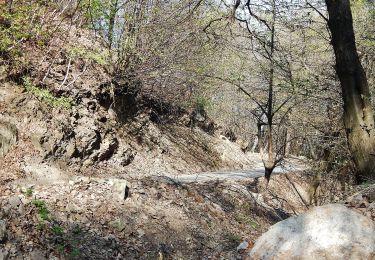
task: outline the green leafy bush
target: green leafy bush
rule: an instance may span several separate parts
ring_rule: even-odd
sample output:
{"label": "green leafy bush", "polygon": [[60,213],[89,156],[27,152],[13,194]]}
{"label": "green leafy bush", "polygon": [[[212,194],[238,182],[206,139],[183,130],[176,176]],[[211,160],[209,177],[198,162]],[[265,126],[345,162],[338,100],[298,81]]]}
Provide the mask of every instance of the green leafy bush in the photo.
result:
{"label": "green leafy bush", "polygon": [[24,77],[23,79],[23,83],[26,90],[30,93],[39,98],[44,102],[53,107],[60,107],[64,108],[69,109],[73,106],[73,102],[70,98],[62,97],[56,97],[51,94],[48,89],[41,89],[34,85],[28,77]]}
{"label": "green leafy bush", "polygon": [[31,187],[29,188],[25,191],[25,196],[27,197],[31,197],[33,193],[33,188]]}
{"label": "green leafy bush", "polygon": [[241,215],[238,215],[234,218],[240,223],[245,224],[250,226],[255,229],[258,229],[260,226],[260,224],[255,220],[249,216],[244,215],[240,214]]}
{"label": "green leafy bush", "polygon": [[81,228],[77,225],[70,229],[65,229],[54,217],[47,208],[45,201],[39,199],[35,199],[31,202],[36,208],[40,220],[36,227],[37,231],[43,231],[43,234],[47,234],[52,237],[55,242],[55,248],[58,252],[67,257],[67,259],[78,259],[81,253],[80,250],[80,244]]}
{"label": "green leafy bush", "polygon": [[41,18],[46,11],[47,5],[43,5],[37,1],[19,1],[14,1],[11,9],[6,5],[0,5],[0,57],[14,58],[22,55],[22,43],[28,41],[32,41],[39,45],[44,45],[49,40],[50,36],[48,32],[42,25],[40,21]]}
{"label": "green leafy bush", "polygon": [[108,51],[104,51],[100,53],[91,50],[83,47],[73,47],[75,48],[71,48],[67,49],[68,54],[71,58],[75,58],[76,57],[93,61],[100,65],[105,65],[109,64],[109,53]]}
{"label": "green leafy bush", "polygon": [[52,227],[52,229],[53,233],[57,236],[63,236],[64,234],[64,229],[60,226],[55,225],[55,226]]}
{"label": "green leafy bush", "polygon": [[41,220],[48,220],[49,218],[49,212],[46,206],[44,201],[36,199],[34,200],[33,201],[34,206],[35,205],[38,210],[38,213]]}

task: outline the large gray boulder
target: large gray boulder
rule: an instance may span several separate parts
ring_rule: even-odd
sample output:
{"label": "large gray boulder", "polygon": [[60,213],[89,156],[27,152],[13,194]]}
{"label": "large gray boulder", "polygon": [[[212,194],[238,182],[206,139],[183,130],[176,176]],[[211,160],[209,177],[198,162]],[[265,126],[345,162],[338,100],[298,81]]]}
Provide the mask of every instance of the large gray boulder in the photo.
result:
{"label": "large gray boulder", "polygon": [[301,215],[289,218],[274,225],[257,240],[249,255],[251,259],[312,259],[375,259],[375,226],[372,220],[342,205],[336,204],[332,204],[323,206],[316,207]]}

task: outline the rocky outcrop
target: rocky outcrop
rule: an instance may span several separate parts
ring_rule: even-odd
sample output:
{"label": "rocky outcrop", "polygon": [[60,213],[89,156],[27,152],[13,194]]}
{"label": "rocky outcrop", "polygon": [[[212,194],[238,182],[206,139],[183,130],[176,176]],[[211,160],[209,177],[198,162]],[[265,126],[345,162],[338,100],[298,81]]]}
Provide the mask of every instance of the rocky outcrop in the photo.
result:
{"label": "rocky outcrop", "polygon": [[356,212],[338,204],[331,204],[311,209],[307,212],[296,217],[292,217],[278,223],[273,226],[257,240],[249,255],[251,259],[331,259],[375,259],[375,225],[370,219],[363,216]]}
{"label": "rocky outcrop", "polygon": [[127,143],[120,143],[117,133],[116,122],[108,113],[104,108],[97,104],[96,99],[83,99],[80,103],[73,107],[71,111],[65,111],[57,116],[49,119],[46,123],[46,126],[39,131],[31,134],[31,138],[32,142],[45,158],[51,158],[65,161],[68,163],[76,162],[86,166],[94,164],[98,162],[107,161],[113,158],[114,162],[121,166],[125,166],[131,163],[136,153],[132,149]]}
{"label": "rocky outcrop", "polygon": [[17,128],[13,125],[9,123],[1,121],[0,122],[0,157],[1,157],[5,156],[13,144],[14,145],[17,141],[18,137],[18,133]]}

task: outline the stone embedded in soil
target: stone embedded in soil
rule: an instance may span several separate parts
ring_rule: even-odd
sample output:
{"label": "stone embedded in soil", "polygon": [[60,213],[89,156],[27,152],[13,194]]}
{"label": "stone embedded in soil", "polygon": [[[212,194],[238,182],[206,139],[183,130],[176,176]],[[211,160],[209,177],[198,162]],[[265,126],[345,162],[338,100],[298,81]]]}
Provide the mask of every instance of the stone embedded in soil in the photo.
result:
{"label": "stone embedded in soil", "polygon": [[79,207],[73,203],[71,202],[70,202],[66,205],[65,209],[67,212],[72,213],[76,213],[80,211]]}
{"label": "stone embedded in soil", "polygon": [[0,243],[2,243],[6,241],[7,237],[7,226],[5,221],[4,220],[0,220]]}
{"label": "stone embedded in soil", "polygon": [[0,249],[0,260],[7,260],[9,256],[9,252],[8,251],[4,249]]}
{"label": "stone embedded in soil", "polygon": [[34,249],[29,255],[26,259],[35,260],[43,260],[47,259],[46,257],[46,253],[43,251],[36,249]]}
{"label": "stone embedded in soil", "polygon": [[14,197],[9,198],[8,202],[9,204],[12,208],[16,208],[22,203],[21,199],[17,196],[12,196]]}
{"label": "stone embedded in soil", "polygon": [[118,161],[119,164],[123,166],[126,166],[133,162],[134,159],[137,153],[136,151],[133,151],[133,149],[126,145],[123,145],[123,147],[120,147],[115,156],[115,161]]}
{"label": "stone embedded in soil", "polygon": [[10,149],[12,145],[14,145],[18,140],[18,131],[16,127],[12,124],[8,123],[9,122],[0,121],[0,157],[2,157],[6,155]]}
{"label": "stone embedded in soil", "polygon": [[124,229],[125,231],[126,226],[127,226],[126,222],[121,219],[116,219],[118,220],[111,221],[109,224],[109,225],[117,230],[117,231],[122,232]]}
{"label": "stone embedded in soil", "polygon": [[237,251],[245,250],[249,247],[249,243],[247,241],[243,241],[242,244],[241,242],[237,248]]}
{"label": "stone embedded in soil", "polygon": [[122,179],[111,179],[110,182],[112,185],[112,190],[116,197],[121,200],[125,200],[129,195],[129,187],[127,181]]}

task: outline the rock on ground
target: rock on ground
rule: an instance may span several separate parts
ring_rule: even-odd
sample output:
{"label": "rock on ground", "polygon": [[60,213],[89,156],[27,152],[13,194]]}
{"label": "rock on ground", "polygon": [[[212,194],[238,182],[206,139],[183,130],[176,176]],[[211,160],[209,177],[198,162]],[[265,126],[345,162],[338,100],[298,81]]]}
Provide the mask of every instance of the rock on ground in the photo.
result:
{"label": "rock on ground", "polygon": [[5,241],[7,237],[7,233],[5,232],[7,232],[6,225],[5,221],[4,221],[0,219],[0,243],[4,242]]}
{"label": "rock on ground", "polygon": [[0,260],[7,260],[9,256],[9,252],[5,250],[1,249],[0,250]]}
{"label": "rock on ground", "polygon": [[250,259],[328,259],[375,259],[375,225],[370,219],[363,216],[356,212],[338,204],[331,204],[314,208],[305,213],[298,216],[289,218],[274,225],[257,240],[250,254]]}
{"label": "rock on ground", "polygon": [[11,146],[17,142],[18,136],[18,132],[16,127],[10,123],[4,122],[0,120],[0,157],[5,156],[9,150]]}

